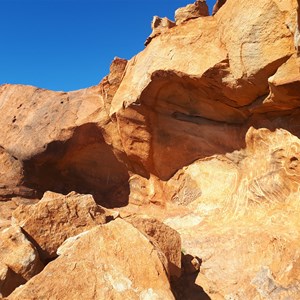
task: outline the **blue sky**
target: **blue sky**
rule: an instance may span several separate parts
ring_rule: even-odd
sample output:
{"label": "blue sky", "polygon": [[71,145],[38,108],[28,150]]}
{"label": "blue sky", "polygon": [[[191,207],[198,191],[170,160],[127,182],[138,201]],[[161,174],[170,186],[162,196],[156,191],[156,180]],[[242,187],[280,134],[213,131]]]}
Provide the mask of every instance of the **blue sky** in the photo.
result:
{"label": "blue sky", "polygon": [[[108,72],[111,61],[116,56],[128,59],[144,49],[144,41],[151,32],[150,24],[153,16],[157,15],[162,17],[166,16],[173,20],[175,9],[193,2],[193,0],[0,0],[0,26],[1,30],[0,45],[0,84],[7,83],[16,83],[32,85],[47,89],[69,91],[83,88],[97,84]],[[211,10],[215,0],[208,0],[207,2]]]}

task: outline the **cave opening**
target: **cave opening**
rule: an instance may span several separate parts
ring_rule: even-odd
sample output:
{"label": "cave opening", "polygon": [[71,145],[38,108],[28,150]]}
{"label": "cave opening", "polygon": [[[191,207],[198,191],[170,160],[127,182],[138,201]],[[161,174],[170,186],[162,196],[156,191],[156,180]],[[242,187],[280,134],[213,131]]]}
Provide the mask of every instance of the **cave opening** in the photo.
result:
{"label": "cave opening", "polygon": [[129,189],[128,181],[129,177],[126,166],[118,160],[110,145],[105,142],[101,129],[96,124],[90,123],[76,128],[71,137],[65,141],[54,141],[47,145],[45,151],[24,162],[24,185],[35,190],[40,199],[45,191],[51,191],[64,194],[74,191],[83,194],[92,194],[97,203],[109,208],[128,205]]}

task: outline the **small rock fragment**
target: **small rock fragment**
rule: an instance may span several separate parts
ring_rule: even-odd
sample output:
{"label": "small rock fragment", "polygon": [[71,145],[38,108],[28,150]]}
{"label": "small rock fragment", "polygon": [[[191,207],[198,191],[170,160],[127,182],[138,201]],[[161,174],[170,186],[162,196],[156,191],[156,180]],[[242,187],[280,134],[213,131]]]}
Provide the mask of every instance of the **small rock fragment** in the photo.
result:
{"label": "small rock fragment", "polygon": [[154,38],[162,33],[175,26],[175,23],[171,21],[167,18],[166,17],[162,18],[158,17],[159,16],[154,16],[151,24],[152,32],[148,38],[146,40],[144,44],[145,44],[146,47],[151,41]]}
{"label": "small rock fragment", "polygon": [[175,17],[176,25],[178,25],[191,19],[194,19],[200,17],[204,17],[209,15],[208,7],[205,0],[196,0],[195,3],[187,5],[187,6],[180,8],[175,11]]}

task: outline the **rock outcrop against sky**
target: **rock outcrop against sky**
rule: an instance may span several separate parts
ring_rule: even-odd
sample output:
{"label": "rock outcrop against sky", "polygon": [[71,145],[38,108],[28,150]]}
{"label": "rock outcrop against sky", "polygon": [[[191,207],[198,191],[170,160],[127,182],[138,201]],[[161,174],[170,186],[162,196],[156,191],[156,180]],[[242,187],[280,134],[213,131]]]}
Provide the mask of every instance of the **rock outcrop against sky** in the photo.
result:
{"label": "rock outcrop against sky", "polygon": [[111,65],[110,72],[96,87],[66,93],[49,91],[29,86],[0,85],[0,295],[9,299],[235,299],[300,299],[300,191],[300,74],[299,3],[295,0],[237,0],[217,1],[213,16],[208,16],[206,1],[198,0],[176,11],[175,22],[156,16],[152,23],[153,32],[147,40],[145,49],[130,60],[115,58]]}

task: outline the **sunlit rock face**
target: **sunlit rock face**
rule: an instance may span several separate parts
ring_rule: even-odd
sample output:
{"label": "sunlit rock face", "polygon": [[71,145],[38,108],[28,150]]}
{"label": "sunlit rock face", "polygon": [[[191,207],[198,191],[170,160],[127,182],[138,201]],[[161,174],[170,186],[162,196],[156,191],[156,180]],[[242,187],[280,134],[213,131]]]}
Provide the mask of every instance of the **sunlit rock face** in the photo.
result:
{"label": "sunlit rock face", "polygon": [[101,207],[97,205],[91,195],[82,195],[74,193],[70,193],[66,196],[48,191],[39,202],[33,205],[20,205],[13,213],[13,223],[17,224],[32,240],[37,246],[39,250],[41,258],[45,261],[57,257],[56,253],[59,246],[68,238],[101,224],[106,224],[106,219],[105,210]]}
{"label": "sunlit rock face", "polygon": [[[272,76],[278,72],[282,72],[281,78],[290,73],[283,65],[296,53],[293,40],[296,23],[296,3],[287,1],[285,7],[273,1],[261,1],[255,4],[250,1],[228,1],[214,17],[200,17],[175,27],[153,39],[146,49],[127,63],[126,72],[120,85],[111,103],[110,115],[116,119],[120,128],[127,128],[120,131],[124,149],[128,156],[134,163],[139,172],[144,172],[144,176],[152,174],[166,181],[179,169],[197,159],[216,154],[223,154],[245,147],[244,139],[245,133],[251,125],[261,126],[268,113],[283,115],[292,106],[286,107],[270,106],[269,101],[278,101],[272,94],[276,89],[285,89],[278,80],[278,84],[272,83]],[[295,73],[299,72],[296,63],[290,63]],[[268,127],[273,126],[271,121]]]}
{"label": "sunlit rock face", "polygon": [[123,162],[119,161],[110,143],[105,140],[106,133],[104,128],[109,121],[105,111],[103,99],[100,93],[100,87],[93,87],[88,89],[66,93],[43,90],[28,86],[10,85],[5,85],[1,88],[1,110],[3,114],[1,120],[2,128],[0,140],[2,161],[4,177],[0,195],[4,199],[14,196],[24,196],[34,198],[41,198],[44,192],[48,190],[65,193],[75,190],[82,193],[93,193],[97,201],[110,206],[110,198],[116,206],[126,203],[128,192],[127,184],[128,178],[128,171]]}
{"label": "sunlit rock face", "polygon": [[191,19],[194,19],[200,17],[205,17],[209,15],[208,7],[205,0],[198,0],[193,3],[194,4],[189,4],[185,7],[180,8],[175,11],[175,20],[177,25],[187,21]]}
{"label": "sunlit rock face", "polygon": [[[107,274],[108,280],[95,284],[99,291],[111,284],[117,292],[110,287],[107,294],[114,298],[126,286],[126,295],[121,299],[155,299],[156,295],[171,299],[196,299],[197,295],[214,299],[300,299],[299,245],[300,117],[299,3],[295,0],[229,0],[217,2],[213,17],[196,10],[205,5],[205,1],[198,1],[176,11],[176,24],[164,18],[155,18],[152,25],[153,33],[144,50],[129,60],[114,58],[109,73],[96,87],[66,93],[43,90],[33,87],[17,85],[0,85],[0,165],[0,197],[1,201],[0,230],[10,227],[11,220],[16,223],[33,239],[43,261],[46,249],[51,249],[50,262],[42,272],[12,294],[12,299],[30,298],[34,287],[42,298],[48,288],[42,284],[58,264],[66,265],[66,269],[75,264],[77,255],[87,262],[84,252],[88,244],[95,263],[102,261],[93,251],[103,242],[94,238],[91,232],[108,237],[111,233],[125,245],[121,250],[108,238],[116,253],[120,250],[125,260],[133,257],[132,252],[123,251],[125,246],[130,247],[130,237],[126,239],[125,232],[137,238],[135,247],[148,247],[157,257],[148,283],[139,282],[134,265],[130,263],[130,269],[119,273],[120,285],[115,285],[116,270],[93,270],[92,274]],[[82,265],[79,273],[70,274],[76,278],[76,286],[81,286],[83,278],[89,276],[86,265]],[[56,224],[64,224],[63,230],[50,232],[47,223],[49,213]],[[80,213],[72,220],[70,212],[79,210],[88,212],[79,231],[76,221],[81,220]],[[46,191],[60,193],[47,204],[41,198]],[[0,264],[1,280],[9,276],[10,266]],[[59,296],[67,282],[55,282],[53,287]],[[34,210],[44,215],[37,220],[41,232],[35,228]],[[74,196],[81,204],[69,205],[68,197]],[[135,283],[126,279],[133,277],[137,279],[138,292],[131,289]],[[184,267],[181,269],[179,247],[184,254]],[[30,229],[33,233],[28,234],[25,220],[30,220]],[[98,298],[87,290],[87,299]],[[65,253],[56,259],[59,247]],[[104,213],[97,217],[92,213],[99,210]],[[71,238],[72,242],[62,245],[66,238]],[[153,288],[150,283],[151,279],[158,283]],[[149,253],[145,252],[145,259],[148,265]],[[131,220],[133,227],[123,220]],[[62,238],[62,232],[70,232]],[[117,258],[110,253],[112,261]]]}
{"label": "sunlit rock face", "polygon": [[59,299],[131,299],[162,299],[171,300],[175,299],[171,291],[166,273],[158,251],[137,229],[125,221],[118,219],[106,225],[95,227],[74,241],[72,247],[64,249],[56,260],[48,264],[42,272],[36,276],[27,284],[15,290],[7,299],[23,299],[46,298],[50,296]]}

